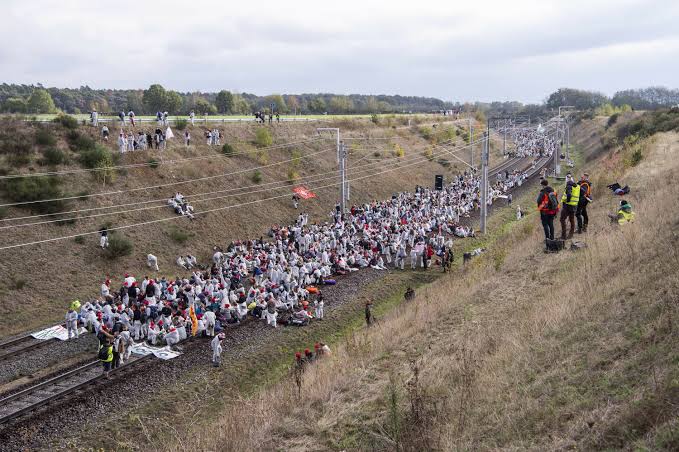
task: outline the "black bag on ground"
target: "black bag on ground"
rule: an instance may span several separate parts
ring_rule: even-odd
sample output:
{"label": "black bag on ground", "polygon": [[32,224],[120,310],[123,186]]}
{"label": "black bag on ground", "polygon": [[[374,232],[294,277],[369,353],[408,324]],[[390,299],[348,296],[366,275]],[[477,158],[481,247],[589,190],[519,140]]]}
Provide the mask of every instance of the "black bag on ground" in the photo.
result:
{"label": "black bag on ground", "polygon": [[564,241],[559,239],[555,240],[547,239],[545,239],[546,251],[549,252],[558,252],[564,249]]}

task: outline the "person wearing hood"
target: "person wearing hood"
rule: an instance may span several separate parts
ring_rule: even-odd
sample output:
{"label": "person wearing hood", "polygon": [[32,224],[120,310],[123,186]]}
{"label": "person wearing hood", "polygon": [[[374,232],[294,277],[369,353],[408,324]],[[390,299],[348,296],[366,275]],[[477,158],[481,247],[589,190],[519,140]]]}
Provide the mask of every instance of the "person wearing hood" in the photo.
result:
{"label": "person wearing hood", "polygon": [[558,211],[558,202],[556,192],[549,185],[548,180],[544,179],[540,182],[542,187],[537,198],[537,206],[540,213],[541,221],[544,231],[545,239],[554,240],[554,219]]}
{"label": "person wearing hood", "polygon": [[[574,235],[576,223],[575,218],[575,213],[579,204],[580,192],[580,186],[574,180],[570,173],[566,177],[566,184],[565,191],[562,196],[561,201],[563,206],[560,217],[561,229],[562,233],[561,236],[562,240],[571,239]],[[569,227],[568,234],[566,231],[566,220],[569,220]]]}
{"label": "person wearing hood", "polygon": [[634,221],[635,217],[635,213],[632,208],[632,206],[629,202],[625,200],[621,200],[619,207],[616,214],[609,214],[609,216],[613,222],[617,222],[620,226]]}
{"label": "person wearing hood", "polygon": [[211,342],[211,349],[213,353],[212,356],[212,362],[214,367],[219,367],[221,363],[221,356],[223,349],[222,342],[225,337],[225,333],[220,333],[214,337]]}
{"label": "person wearing hood", "polygon": [[76,339],[79,337],[78,328],[78,315],[77,311],[70,306],[65,316],[66,326],[68,334],[69,341],[72,337],[73,334]]}

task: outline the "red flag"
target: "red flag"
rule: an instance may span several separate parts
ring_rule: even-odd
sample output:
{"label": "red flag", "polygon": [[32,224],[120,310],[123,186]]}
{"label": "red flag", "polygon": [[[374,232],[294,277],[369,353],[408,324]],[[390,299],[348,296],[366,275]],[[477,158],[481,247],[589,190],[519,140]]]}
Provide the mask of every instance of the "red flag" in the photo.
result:
{"label": "red flag", "polygon": [[303,186],[297,186],[299,187],[294,187],[292,191],[297,194],[300,198],[304,199],[308,199],[316,197],[316,194],[307,188]]}

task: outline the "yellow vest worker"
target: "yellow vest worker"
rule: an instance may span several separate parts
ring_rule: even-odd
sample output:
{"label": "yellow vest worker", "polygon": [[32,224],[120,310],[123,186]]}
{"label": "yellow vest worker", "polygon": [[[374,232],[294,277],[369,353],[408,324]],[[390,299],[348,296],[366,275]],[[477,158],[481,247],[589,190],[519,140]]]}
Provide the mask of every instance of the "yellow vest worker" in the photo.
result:
{"label": "yellow vest worker", "polygon": [[561,201],[563,204],[572,206],[577,207],[579,201],[580,193],[580,185],[574,184],[571,188],[571,192],[570,201],[567,201],[567,196],[565,192],[562,196]]}

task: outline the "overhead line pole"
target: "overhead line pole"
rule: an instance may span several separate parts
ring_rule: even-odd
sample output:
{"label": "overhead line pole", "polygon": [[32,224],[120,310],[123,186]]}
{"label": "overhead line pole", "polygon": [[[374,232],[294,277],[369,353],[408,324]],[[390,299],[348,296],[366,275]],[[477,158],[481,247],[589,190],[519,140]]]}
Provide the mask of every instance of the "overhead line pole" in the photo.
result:
{"label": "overhead line pole", "polygon": [[339,128],[316,128],[318,133],[325,131],[333,132],[336,134],[337,160],[341,183],[340,184],[340,202],[341,214],[344,215],[348,197],[348,182],[346,178],[346,162],[347,154],[345,146],[341,140]]}
{"label": "overhead line pole", "polygon": [[482,149],[481,164],[481,203],[480,226],[481,233],[485,235],[487,228],[487,214],[488,182],[488,171],[489,149],[489,122],[488,124],[488,131],[484,133],[484,137]]}

